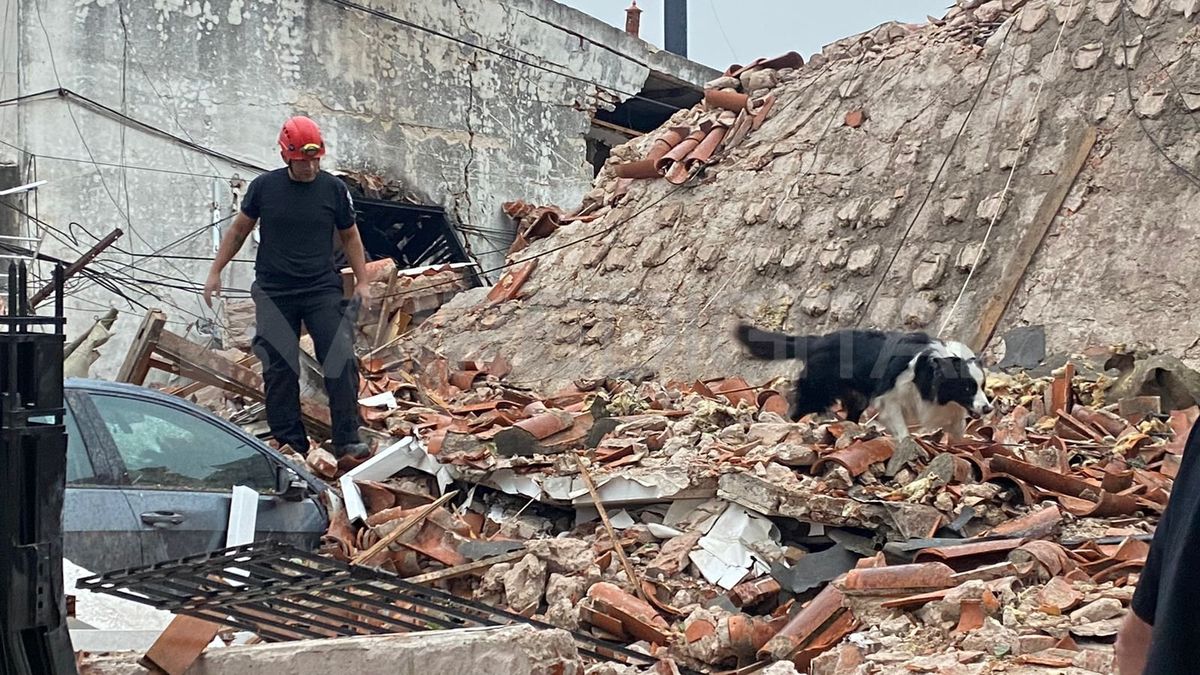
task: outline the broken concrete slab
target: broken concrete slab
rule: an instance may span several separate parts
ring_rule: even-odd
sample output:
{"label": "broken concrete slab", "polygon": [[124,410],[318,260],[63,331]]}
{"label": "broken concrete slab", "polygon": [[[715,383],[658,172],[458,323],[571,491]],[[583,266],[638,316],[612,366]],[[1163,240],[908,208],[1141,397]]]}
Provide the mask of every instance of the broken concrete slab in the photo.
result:
{"label": "broken concrete slab", "polygon": [[[474,675],[557,675],[561,673],[582,673],[583,666],[571,634],[561,629],[539,630],[528,625],[460,629],[380,636],[310,640],[233,647],[205,652],[188,671],[188,675],[258,675],[262,673],[286,672],[295,675],[327,675],[344,672],[368,673],[385,672],[395,675],[420,675],[461,672],[466,663]],[[87,664],[95,675],[123,675],[134,672],[146,673],[140,665],[131,670],[140,655],[136,654],[100,660]]]}
{"label": "broken concrete slab", "polygon": [[803,521],[839,527],[862,527],[881,530],[890,538],[905,540],[931,536],[944,521],[944,516],[935,507],[904,502],[866,501],[815,493],[802,489],[780,486],[751,474],[726,474],[720,478],[717,494],[721,498],[769,516],[784,516]]}

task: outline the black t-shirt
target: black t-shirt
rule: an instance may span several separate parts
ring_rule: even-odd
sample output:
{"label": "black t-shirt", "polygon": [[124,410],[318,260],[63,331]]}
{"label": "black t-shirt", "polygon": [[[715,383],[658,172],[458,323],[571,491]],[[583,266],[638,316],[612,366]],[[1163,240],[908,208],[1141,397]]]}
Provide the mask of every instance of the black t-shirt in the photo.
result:
{"label": "black t-shirt", "polygon": [[1139,579],[1131,604],[1132,609],[1138,617],[1154,626],[1145,674],[1150,675],[1180,675],[1200,672],[1200,549],[1200,424],[1195,424],[1190,432],[1168,504],[1155,531],[1145,567]]}
{"label": "black t-shirt", "polygon": [[346,186],[336,177],[321,170],[313,182],[292,181],[287,168],[283,167],[256,177],[249,185],[242,201],[241,210],[244,214],[259,221],[260,241],[255,264],[257,286],[268,295],[298,294],[322,290],[342,290],[342,283],[334,258],[334,231],[349,229],[355,222],[353,202]]}

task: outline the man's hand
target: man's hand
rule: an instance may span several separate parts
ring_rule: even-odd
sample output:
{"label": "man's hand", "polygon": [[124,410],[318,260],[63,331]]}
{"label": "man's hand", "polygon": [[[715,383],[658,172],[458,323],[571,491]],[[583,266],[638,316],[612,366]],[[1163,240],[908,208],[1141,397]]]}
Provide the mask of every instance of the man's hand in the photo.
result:
{"label": "man's hand", "polygon": [[359,302],[363,309],[369,308],[371,299],[370,283],[360,282],[356,284],[354,291],[354,296]]}
{"label": "man's hand", "polygon": [[214,294],[219,297],[221,296],[221,278],[219,273],[210,272],[205,283],[203,293],[203,297],[205,302],[209,308],[213,307],[212,298]]}
{"label": "man's hand", "polygon": [[1142,620],[1132,611],[1128,611],[1117,637],[1115,648],[1117,671],[1119,675],[1143,675],[1147,659],[1152,632],[1152,626]]}

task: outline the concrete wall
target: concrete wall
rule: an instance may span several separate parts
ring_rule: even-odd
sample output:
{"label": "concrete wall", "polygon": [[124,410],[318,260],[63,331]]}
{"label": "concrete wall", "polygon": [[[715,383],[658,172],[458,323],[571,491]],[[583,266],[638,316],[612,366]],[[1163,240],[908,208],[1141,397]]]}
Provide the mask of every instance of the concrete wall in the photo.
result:
{"label": "concrete wall", "polygon": [[[596,101],[595,87],[322,0],[238,0],[135,2],[128,0],[0,0],[0,7],[18,8],[21,93],[63,87],[154,127],[258,167],[273,168],[280,164],[274,140],[282,120],[293,114],[310,114],[322,125],[330,149],[324,167],[370,172],[401,181],[432,204],[442,204],[467,233],[466,244],[485,269],[501,265],[513,229],[499,207],[506,200],[572,204],[591,188],[592,168],[586,164],[584,139]],[[118,243],[122,251],[145,254],[194,233],[166,254],[211,258],[214,244],[204,224],[233,210],[241,181],[252,179],[259,171],[193,149],[65,97],[20,104],[17,144],[36,157],[23,156],[48,183],[38,197],[39,216],[64,232],[48,236],[45,251],[71,259],[93,242],[73,221],[100,236],[119,226],[127,233]],[[404,20],[525,60],[565,71],[618,92],[639,92],[652,68],[697,85],[715,73],[550,0],[419,2],[393,0],[371,4]],[[93,374],[113,374],[144,311],[89,283],[76,288],[68,303],[72,336],[111,305],[124,312]],[[141,284],[203,282],[206,261],[139,258],[112,251],[104,257]],[[125,285],[121,288],[148,307],[163,307],[178,332],[194,331],[216,317],[195,294],[157,287],[162,302]],[[235,262],[225,285],[248,289],[252,265]],[[238,258],[255,256],[250,242]]]}
{"label": "concrete wall", "polygon": [[[18,89],[18,45],[17,34],[19,0],[0,0],[0,102],[15,97]],[[9,142],[16,137],[16,106],[0,106],[0,138]],[[16,151],[0,143],[0,163],[12,162],[18,159]]]}

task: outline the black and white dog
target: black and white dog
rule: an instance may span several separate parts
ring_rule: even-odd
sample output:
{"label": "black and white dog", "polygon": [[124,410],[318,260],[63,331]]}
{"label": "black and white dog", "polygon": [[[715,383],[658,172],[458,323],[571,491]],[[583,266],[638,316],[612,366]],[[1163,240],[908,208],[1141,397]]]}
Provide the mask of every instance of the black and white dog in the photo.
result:
{"label": "black and white dog", "polygon": [[944,430],[954,440],[962,440],[968,414],[979,417],[992,409],[984,390],[985,374],[980,361],[964,343],[935,339],[924,333],[850,329],[837,331],[824,335],[800,336],[762,330],[743,323],[737,326],[736,337],[755,358],[767,360],[799,359],[805,367],[796,381],[790,415],[794,420],[811,413],[827,411],[837,400],[847,410],[847,419],[857,422],[868,406],[875,408],[880,422],[899,442],[908,438],[910,425],[926,431]]}

